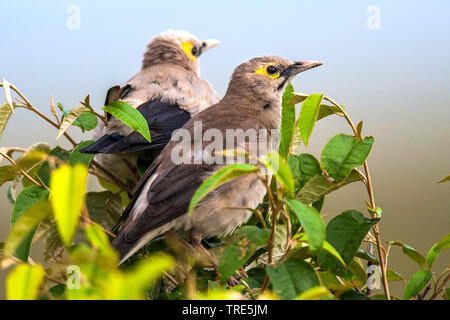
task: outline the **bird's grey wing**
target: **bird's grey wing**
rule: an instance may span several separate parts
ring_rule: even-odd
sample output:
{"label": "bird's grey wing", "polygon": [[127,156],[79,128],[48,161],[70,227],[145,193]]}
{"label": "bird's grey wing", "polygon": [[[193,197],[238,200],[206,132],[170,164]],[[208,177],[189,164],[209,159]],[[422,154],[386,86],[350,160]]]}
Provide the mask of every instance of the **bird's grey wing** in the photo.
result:
{"label": "bird's grey wing", "polygon": [[[216,170],[215,166],[207,165],[200,165],[180,164],[182,165],[172,166],[163,170],[157,176],[151,183],[150,188],[141,187],[140,193],[138,193],[123,214],[128,215],[128,219],[121,232],[123,235],[122,239],[128,242],[134,242],[147,233],[173,220],[186,213],[191,199],[198,187]],[[140,212],[133,212],[138,201],[146,201],[144,208],[140,202],[139,206],[144,209]],[[148,189],[143,197],[140,195]]]}
{"label": "bird's grey wing", "polygon": [[145,152],[144,160],[151,162],[160,152],[170,140],[173,131],[183,126],[190,118],[190,114],[186,111],[182,109],[176,104],[164,103],[158,100],[149,100],[138,107],[137,109],[144,117],[147,121],[150,130],[151,142],[148,142],[139,132],[132,132],[131,134],[124,136],[117,132],[113,132],[100,137],[97,141],[86,147],[80,150],[80,152],[94,154],[101,153],[105,154],[120,153],[128,154],[141,152]]}

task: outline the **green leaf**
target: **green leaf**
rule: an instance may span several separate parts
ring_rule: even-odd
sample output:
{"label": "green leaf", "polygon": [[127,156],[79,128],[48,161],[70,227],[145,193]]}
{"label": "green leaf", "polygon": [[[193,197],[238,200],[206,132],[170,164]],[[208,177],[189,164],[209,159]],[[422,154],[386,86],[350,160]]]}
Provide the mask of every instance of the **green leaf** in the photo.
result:
{"label": "green leaf", "polygon": [[85,112],[86,112],[87,108],[83,106],[78,106],[80,107],[76,107],[70,111],[67,115],[65,115],[57,133],[56,140],[58,140],[81,115]]}
{"label": "green leaf", "polygon": [[298,258],[288,258],[278,265],[267,265],[267,273],[272,284],[274,293],[283,299],[294,299],[301,294],[314,287],[321,286],[318,278],[310,264]]}
{"label": "green leaf", "polygon": [[361,287],[367,284],[367,274],[365,269],[362,265],[361,260],[356,257],[354,257],[348,267],[348,269],[352,274],[352,280],[355,285]]}
{"label": "green leaf", "polygon": [[300,112],[298,124],[302,140],[306,146],[308,146],[308,142],[318,117],[320,106],[323,98],[323,94],[311,94],[303,103],[301,107]]}
{"label": "green leaf", "polygon": [[426,260],[427,260],[428,269],[431,270],[431,268],[435,260],[440,253],[444,250],[450,248],[450,234],[448,234],[444,237],[429,250]]}
{"label": "green leaf", "polygon": [[297,156],[290,154],[288,157],[287,162],[292,172],[295,183],[295,192],[298,193],[301,188],[310,180],[315,176],[322,173],[319,162],[315,157],[309,154],[301,154]]}
{"label": "green leaf", "polygon": [[64,165],[54,171],[51,176],[50,185],[52,192],[51,202],[56,222],[62,239],[67,247],[70,245],[74,237],[81,211],[84,205],[85,192],[86,188],[86,182],[88,171],[84,165],[78,164],[73,167],[66,165]]}
{"label": "green leaf", "polygon": [[0,139],[1,137],[3,132],[10,117],[12,113],[12,109],[10,107],[8,103],[6,103],[0,106]]}
{"label": "green leaf", "polygon": [[67,284],[59,284],[50,288],[49,291],[55,299],[56,298],[62,298],[64,295],[66,291],[67,286],[65,285]]}
{"label": "green leaf", "polygon": [[[330,254],[336,258],[341,263],[343,267],[346,267],[346,264],[340,255],[337,251],[330,243],[325,240],[324,240],[322,245],[322,249]],[[299,242],[304,242],[309,244],[309,237],[305,233],[301,233],[301,234],[294,237],[294,239],[298,239]],[[308,244],[308,247],[301,247],[299,250],[306,249],[304,248],[309,249],[309,246]],[[302,255],[305,252],[301,252]],[[297,250],[297,253],[298,255],[298,251]],[[309,258],[309,253],[308,256]]]}
{"label": "green leaf", "polygon": [[328,241],[324,240],[323,246],[323,250],[335,257],[342,265],[343,266],[345,267],[346,265],[345,261],[344,261],[339,253]]}
{"label": "green leaf", "polygon": [[116,101],[104,107],[103,106],[103,110],[109,113],[120,120],[128,126],[135,131],[139,132],[144,138],[151,142],[151,139],[148,125],[146,120],[143,116],[139,111],[128,104],[122,101]]}
{"label": "green leaf", "polygon": [[288,103],[290,105],[295,105],[306,100],[309,96],[309,95],[305,93],[293,92],[292,93],[293,97],[291,99]]}
{"label": "green leaf", "polygon": [[203,182],[201,186],[197,190],[191,200],[189,207],[188,214],[191,214],[194,210],[196,206],[207,194],[221,185],[237,177],[248,174],[257,172],[259,169],[253,165],[245,164],[233,164],[222,168],[215,173]]}
{"label": "green leaf", "polygon": [[409,257],[414,261],[423,269],[425,268],[425,262],[426,262],[425,258],[422,254],[412,247],[399,241],[390,241],[388,242],[390,245],[394,245],[402,247],[402,251]]}
{"label": "green leaf", "polygon": [[307,206],[300,202],[296,200],[290,200],[286,199],[286,204],[295,212],[309,239],[309,246],[313,255],[317,255],[321,251],[325,237],[325,228],[324,223],[319,214],[314,208]]}
{"label": "green leaf", "polygon": [[[319,113],[317,119],[317,121],[326,117],[330,115],[335,114],[341,117],[345,116],[344,115],[342,111],[337,107],[333,105],[331,105],[321,104],[320,106]],[[309,96],[308,94],[293,92],[292,94],[293,96],[291,100],[289,101],[289,105],[293,105],[297,104],[306,100]],[[342,105],[341,107],[344,111],[346,107]]]}
{"label": "green leaf", "polygon": [[412,276],[408,282],[404,291],[403,298],[403,300],[408,300],[417,295],[422,291],[431,279],[433,274],[430,271],[426,270],[420,270],[412,275]]}
{"label": "green leaf", "polygon": [[90,140],[79,143],[77,146],[72,152],[70,155],[69,165],[73,166],[78,163],[84,164],[88,168],[95,155],[93,154],[88,154],[80,153],[79,150],[83,148],[88,146],[94,142],[94,140]]}
{"label": "green leaf", "polygon": [[[53,161],[52,165],[52,169],[58,168],[61,164],[61,162],[65,162],[69,161],[70,154],[67,150],[60,148],[62,147],[57,146],[50,151],[49,156],[57,158],[62,161]],[[49,161],[45,161],[41,166],[37,167],[37,174],[44,183],[49,187],[50,182],[50,178],[51,172]],[[23,179],[24,186],[28,186],[33,185],[27,179]]]}
{"label": "green leaf", "polygon": [[7,182],[12,181],[16,178],[17,173],[17,169],[14,166],[10,165],[6,165],[8,166],[4,166],[0,167],[0,187]]}
{"label": "green leaf", "polygon": [[98,226],[93,223],[85,228],[86,237],[92,245],[99,251],[101,255],[105,257],[116,261],[117,262],[119,261],[119,257],[117,252],[111,247],[108,237],[104,231]]}
{"label": "green leaf", "polygon": [[282,112],[281,116],[280,139],[279,152],[282,157],[286,158],[289,152],[289,151],[293,137],[296,113],[295,115],[295,106],[287,104],[292,98],[294,89],[291,83],[289,83],[286,88],[282,98]]}
{"label": "green leaf", "polygon": [[8,300],[33,300],[37,298],[40,286],[44,279],[44,269],[39,265],[35,265],[31,266],[26,264],[20,264],[11,271],[7,278],[6,283],[6,295]]}
{"label": "green leaf", "polygon": [[120,195],[122,202],[123,207],[127,207],[130,201],[130,199],[126,191],[119,192],[121,191],[121,188],[110,182],[99,177],[98,176],[98,181],[101,186],[107,190],[110,191],[115,194],[117,193]]}
{"label": "green leaf", "polygon": [[123,211],[123,207],[122,203],[121,196],[115,193],[108,191],[104,191],[102,192],[90,192],[86,194],[86,205],[89,215],[91,219],[99,224],[107,230],[111,230],[115,225],[118,219]]}
{"label": "green leaf", "polygon": [[363,294],[357,292],[353,290],[349,290],[340,296],[340,300],[370,300],[368,297]]}
{"label": "green leaf", "polygon": [[373,263],[375,264],[379,264],[379,262],[375,256],[371,254],[364,250],[360,249],[359,248],[356,254],[357,257]]}
{"label": "green leaf", "polygon": [[[91,130],[97,127],[98,121],[97,116],[89,111],[88,112],[89,108],[85,108],[83,112],[75,119],[71,125],[79,127],[82,131],[82,132]],[[65,118],[70,112],[70,111],[65,110],[61,103],[57,103],[58,107],[63,113]],[[77,107],[80,108],[84,108],[82,107]],[[88,106],[83,106],[86,107]]]}
{"label": "green leaf", "polygon": [[314,287],[307,290],[298,296],[295,300],[320,300],[324,298],[332,296],[332,295],[328,289],[324,287],[320,286],[316,287]]}
{"label": "green leaf", "polygon": [[342,181],[351,171],[354,168],[362,165],[368,156],[374,142],[374,137],[367,137],[361,140],[350,135],[342,134],[338,134],[329,141],[323,149],[321,158],[322,168],[328,172],[329,176],[333,178],[336,183]]}
{"label": "green leaf", "polygon": [[236,232],[232,238],[230,244],[226,246],[219,259],[218,272],[222,281],[226,281],[234,274],[236,270],[243,266],[246,261],[254,254],[258,247],[265,245],[270,233],[270,231],[266,229],[262,229],[255,226],[244,226],[236,231]]}
{"label": "green leaf", "polygon": [[[450,181],[450,175],[447,176],[436,182],[441,183]],[[0,120],[0,136],[1,134],[1,118]]]}
{"label": "green leaf", "polygon": [[[360,246],[362,241],[371,227],[377,223],[379,219],[367,219],[358,210],[347,210],[330,221],[326,228],[326,239],[340,254],[346,265],[349,265]],[[336,259],[326,252],[322,252],[319,257],[319,263],[329,270],[336,270],[340,268],[340,264],[336,260]]]}
{"label": "green leaf", "polygon": [[300,201],[305,204],[310,204],[320,199],[326,195],[350,183],[360,181],[363,179],[357,170],[352,170],[348,176],[344,180],[339,183],[334,183],[327,180],[327,178],[322,175],[317,175],[312,178],[301,188],[296,197]]}
{"label": "green leaf", "polygon": [[320,106],[319,113],[317,118],[317,122],[318,121],[326,117],[334,114],[339,116],[342,117],[344,116],[344,113],[338,108],[339,107],[322,104]]}
{"label": "green leaf", "polygon": [[28,257],[29,243],[31,242],[32,236],[36,230],[39,222],[51,214],[50,204],[46,200],[35,203],[25,210],[16,220],[10,233],[9,233],[7,241],[5,245],[5,253],[8,255],[12,255],[19,246],[18,252],[17,252],[22,260],[26,260],[25,253]]}
{"label": "green leaf", "polygon": [[91,130],[97,127],[98,123],[98,119],[96,115],[88,111],[86,111],[81,114],[73,124],[73,125],[77,126],[81,128],[82,132]]}
{"label": "green leaf", "polygon": [[264,157],[263,161],[265,165],[274,175],[277,179],[284,187],[289,193],[294,194],[294,180],[291,172],[289,167],[284,159],[276,152],[273,152]]}
{"label": "green leaf", "polygon": [[387,269],[386,272],[386,276],[388,281],[392,282],[397,281],[405,281],[405,278],[399,273],[391,269]]}
{"label": "green leaf", "polygon": [[48,153],[50,150],[50,146],[46,143],[38,143],[31,146],[16,162],[16,166],[10,165],[0,167],[0,186],[6,182],[15,180],[17,175],[20,175],[19,180],[20,180],[22,175],[21,170],[25,171],[29,171],[29,173],[33,173],[33,168],[34,168],[48,157]]}
{"label": "green leaf", "polygon": [[[11,224],[13,229],[16,222],[22,215],[25,212],[30,208],[37,203],[42,201],[48,199],[49,193],[46,189],[38,186],[32,186],[22,190],[19,194],[14,204],[11,219]],[[30,248],[32,240],[37,228],[37,225],[23,240],[17,248],[16,253],[17,258],[21,259],[22,261],[27,262]]]}
{"label": "green leaf", "polygon": [[[172,258],[162,255],[155,255],[143,260],[141,260],[123,274],[111,273],[107,279],[107,283],[104,283],[103,293],[104,299],[113,300],[130,300],[145,299],[145,295],[147,290],[158,278],[162,276],[163,272],[168,271],[173,268],[174,262]],[[71,294],[78,290],[69,290]]]}
{"label": "green leaf", "polygon": [[[56,222],[51,222],[49,229],[46,234],[45,241],[45,249],[43,254],[45,262],[49,264],[58,260],[62,260],[62,254],[65,248],[65,247],[57,228]],[[49,206],[50,208],[50,203]]]}

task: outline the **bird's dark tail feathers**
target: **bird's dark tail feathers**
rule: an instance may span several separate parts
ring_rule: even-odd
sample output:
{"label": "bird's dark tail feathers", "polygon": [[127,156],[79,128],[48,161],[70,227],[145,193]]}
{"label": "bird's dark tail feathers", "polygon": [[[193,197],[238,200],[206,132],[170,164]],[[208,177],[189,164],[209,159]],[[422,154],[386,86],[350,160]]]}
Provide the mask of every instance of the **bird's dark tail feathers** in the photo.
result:
{"label": "bird's dark tail feathers", "polygon": [[101,153],[106,154],[119,153],[129,145],[125,144],[124,145],[123,136],[117,133],[112,134],[103,136],[99,139],[88,146],[80,150],[81,153],[92,154],[96,154]]}
{"label": "bird's dark tail feathers", "polygon": [[127,255],[133,248],[136,244],[136,242],[129,242],[125,240],[125,237],[123,233],[119,233],[119,235],[112,241],[111,245],[114,249],[118,251],[120,258],[120,263],[122,263],[125,259],[123,258],[128,258]]}

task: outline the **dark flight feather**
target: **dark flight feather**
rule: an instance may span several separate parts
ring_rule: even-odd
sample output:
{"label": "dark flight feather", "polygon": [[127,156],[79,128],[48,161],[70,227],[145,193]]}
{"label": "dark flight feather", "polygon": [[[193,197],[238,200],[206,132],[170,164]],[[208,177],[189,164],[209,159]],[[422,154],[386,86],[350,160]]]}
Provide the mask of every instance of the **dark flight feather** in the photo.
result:
{"label": "dark flight feather", "polygon": [[120,226],[124,225],[118,237],[113,240],[112,245],[119,253],[122,259],[140,238],[149,232],[181,216],[186,213],[191,199],[195,192],[205,179],[205,177],[210,175],[213,171],[213,167],[208,165],[180,165],[168,168],[161,172],[152,184],[146,196],[149,203],[146,209],[140,215],[137,219],[133,221],[127,220],[143,188],[151,175],[158,164],[153,163],[140,183],[134,191],[135,196],[130,203],[121,216],[117,224],[113,229],[113,232],[117,232]]}
{"label": "dark flight feather", "polygon": [[153,161],[163,148],[170,140],[173,131],[183,126],[190,118],[190,114],[175,104],[164,103],[157,100],[151,100],[140,105],[137,109],[146,119],[149,126],[152,141],[150,144],[139,132],[133,132],[126,136],[121,135],[117,133],[113,133],[102,137],[87,147],[80,150],[81,153],[95,154],[100,153],[106,154],[121,153],[127,154],[138,153],[143,153],[143,159],[149,162]]}

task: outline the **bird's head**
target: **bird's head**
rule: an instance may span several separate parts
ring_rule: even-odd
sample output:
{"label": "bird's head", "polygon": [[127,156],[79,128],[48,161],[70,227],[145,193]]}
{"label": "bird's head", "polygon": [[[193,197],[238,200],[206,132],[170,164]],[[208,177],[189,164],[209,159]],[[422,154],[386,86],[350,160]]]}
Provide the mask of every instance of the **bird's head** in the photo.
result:
{"label": "bird's head", "polygon": [[238,66],[233,73],[227,93],[229,92],[235,94],[240,92],[244,94],[254,94],[258,99],[262,99],[268,103],[280,100],[287,85],[297,74],[315,67],[322,65],[322,62],[312,61],[292,61],[276,56],[266,56],[253,59]]}
{"label": "bird's head", "polygon": [[147,51],[144,55],[143,64],[143,69],[153,65],[165,63],[174,64],[181,66],[191,71],[198,73],[199,71],[199,64],[198,59],[202,53],[203,53],[219,44],[218,40],[211,39],[200,41],[195,36],[188,32],[183,30],[169,30],[155,37],[154,37],[147,47]]}

